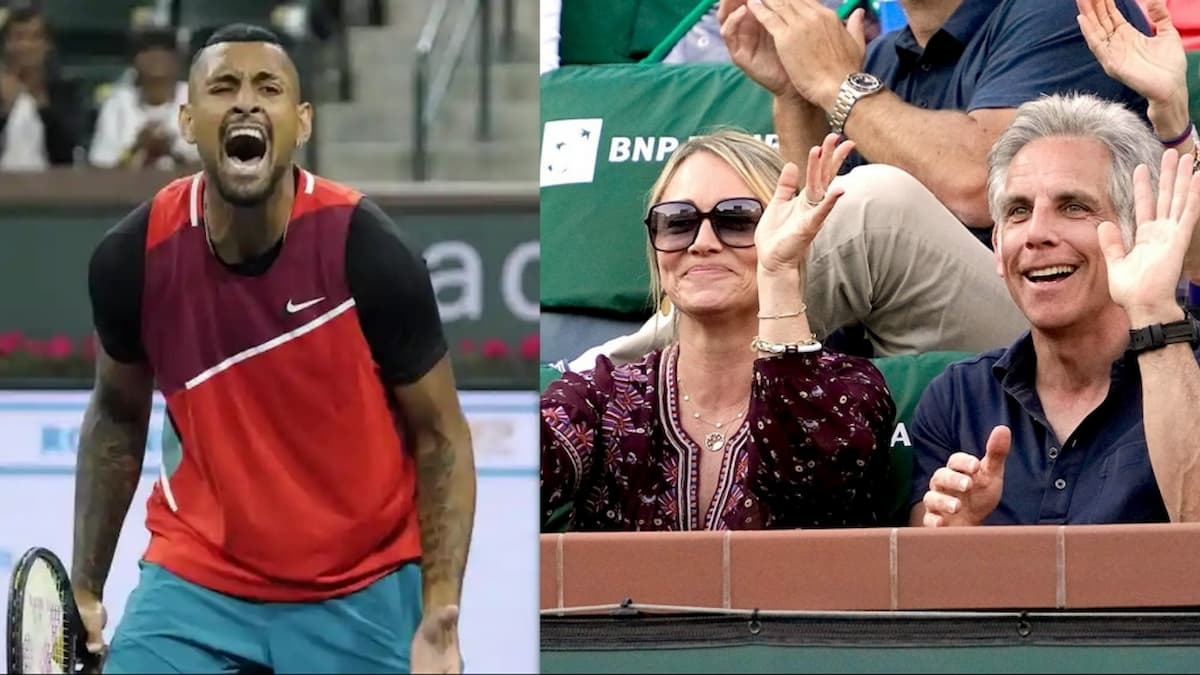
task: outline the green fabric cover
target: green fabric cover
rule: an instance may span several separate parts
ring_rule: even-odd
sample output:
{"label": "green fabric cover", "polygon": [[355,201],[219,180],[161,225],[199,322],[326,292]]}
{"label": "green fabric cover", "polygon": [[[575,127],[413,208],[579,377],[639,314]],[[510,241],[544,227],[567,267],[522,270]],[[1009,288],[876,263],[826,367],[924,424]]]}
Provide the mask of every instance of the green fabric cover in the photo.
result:
{"label": "green fabric cover", "polygon": [[657,46],[700,0],[567,0],[562,3],[560,22],[560,62],[563,66],[630,63],[638,62]]}
{"label": "green fabric cover", "polygon": [[872,360],[887,382],[897,409],[895,430],[892,434],[890,480],[892,486],[890,509],[886,511],[885,524],[902,525],[908,523],[913,463],[909,429],[914,411],[928,384],[950,364],[974,355],[966,352],[938,351],[915,355],[906,355],[877,358]]}
{"label": "green fabric cover", "polygon": [[710,5],[715,5],[717,0],[641,0],[631,38],[630,55],[640,60],[656,49],[696,7],[701,2]]}
{"label": "green fabric cover", "polygon": [[[892,435],[890,481],[893,489],[885,496],[883,525],[905,525],[908,521],[912,473],[912,451],[908,429],[915,409],[928,384],[950,364],[973,356],[966,352],[939,351],[915,355],[904,355],[871,359],[885,379],[895,402],[897,411],[895,430]],[[547,532],[565,530],[569,514],[569,506],[556,513],[542,529]],[[542,365],[540,378],[542,391],[561,374],[556,369]]]}
{"label": "green fabric cover", "polygon": [[1200,121],[1200,51],[1192,51],[1187,54],[1188,64],[1188,84],[1190,104],[1189,108],[1192,121]]}
{"label": "green fabric cover", "polygon": [[[643,219],[649,190],[675,144],[719,126],[735,126],[773,141],[770,96],[730,64],[650,64],[560,68],[541,77],[543,136],[541,206],[541,306],[566,311],[645,314],[649,280]],[[655,105],[654,101],[672,101],[673,105]],[[562,178],[569,167],[572,178]]]}

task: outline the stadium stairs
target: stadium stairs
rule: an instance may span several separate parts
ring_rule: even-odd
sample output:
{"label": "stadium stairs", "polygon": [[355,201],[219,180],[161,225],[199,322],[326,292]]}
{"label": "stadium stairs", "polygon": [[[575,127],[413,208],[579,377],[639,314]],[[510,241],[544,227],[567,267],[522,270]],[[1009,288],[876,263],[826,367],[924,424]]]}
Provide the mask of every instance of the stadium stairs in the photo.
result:
{"label": "stadium stairs", "polygon": [[[350,27],[350,61],[354,89],[352,101],[323,103],[318,110],[320,171],[331,178],[347,181],[407,181],[413,178],[415,45],[430,12],[433,0],[390,0],[386,27]],[[491,140],[479,141],[476,132],[480,79],[477,25],[442,103],[429,141],[430,181],[535,181],[538,141],[537,3],[532,0],[514,0],[514,50],[507,60],[502,50],[503,1],[493,0],[492,133]],[[457,15],[468,3],[451,0],[450,16],[442,31],[449,33]]]}

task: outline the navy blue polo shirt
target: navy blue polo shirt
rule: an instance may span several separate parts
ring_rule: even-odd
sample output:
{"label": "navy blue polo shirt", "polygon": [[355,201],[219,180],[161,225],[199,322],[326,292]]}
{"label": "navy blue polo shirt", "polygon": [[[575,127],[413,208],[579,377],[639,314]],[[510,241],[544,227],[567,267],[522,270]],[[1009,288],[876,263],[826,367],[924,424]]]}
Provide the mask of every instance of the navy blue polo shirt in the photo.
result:
{"label": "navy blue polo shirt", "polygon": [[1005,468],[1003,491],[998,508],[985,520],[985,524],[1090,524],[1164,522],[1170,521],[1152,470],[1144,432],[1141,382],[1136,357],[1123,356],[1112,366],[1110,390],[1104,401],[1081,422],[1068,439],[1058,439],[1047,421],[1035,387],[1036,356],[1029,332],[1007,349],[994,350],[954,364],[932,381],[916,407],[910,429],[914,462],[911,506],[923,499],[934,471],[944,466],[952,453],[962,450],[982,459],[989,435],[997,424],[1012,429],[1012,444]]}
{"label": "navy blue polo shirt", "polygon": [[[1092,93],[1144,111],[1145,100],[1105,73],[1083,38],[1076,19],[1078,11],[1074,2],[1047,0],[965,0],[922,50],[908,27],[884,35],[871,44],[865,67],[905,101],[922,108],[970,111],[987,108],[1014,108],[1043,94],[1073,91]],[[1145,17],[1133,0],[1117,0],[1118,9],[1143,33],[1151,33]]]}
{"label": "navy blue polo shirt", "polygon": [[[1123,103],[1145,117],[1146,101],[1132,90],[1108,76],[1089,49],[1077,24],[1077,5],[1070,0],[965,0],[922,50],[908,27],[886,34],[871,42],[863,69],[881,79],[885,86],[908,104],[932,110],[955,110],[970,112],[978,109],[1015,108],[1044,94],[1073,92],[1090,93]],[[1151,33],[1146,19],[1133,0],[1115,0],[1118,7],[1143,33]],[[848,170],[864,161],[856,154],[842,169]]]}

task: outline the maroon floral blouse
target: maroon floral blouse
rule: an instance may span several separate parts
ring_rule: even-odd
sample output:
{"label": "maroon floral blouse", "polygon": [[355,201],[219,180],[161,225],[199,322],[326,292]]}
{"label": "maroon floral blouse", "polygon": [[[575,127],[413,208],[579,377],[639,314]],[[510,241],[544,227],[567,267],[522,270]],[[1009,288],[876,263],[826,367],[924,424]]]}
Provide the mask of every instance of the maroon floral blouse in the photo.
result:
{"label": "maroon floral blouse", "polygon": [[676,374],[677,346],[618,367],[602,356],[593,370],[566,374],[546,389],[541,401],[541,507],[543,524],[568,503],[574,501],[568,529],[575,531],[742,529],[871,526],[877,523],[886,484],[895,406],[883,377],[869,360],[824,351],[759,359],[755,362],[750,405],[744,422],[727,440],[716,490],[707,513],[699,513],[698,470],[702,448],[683,431]]}

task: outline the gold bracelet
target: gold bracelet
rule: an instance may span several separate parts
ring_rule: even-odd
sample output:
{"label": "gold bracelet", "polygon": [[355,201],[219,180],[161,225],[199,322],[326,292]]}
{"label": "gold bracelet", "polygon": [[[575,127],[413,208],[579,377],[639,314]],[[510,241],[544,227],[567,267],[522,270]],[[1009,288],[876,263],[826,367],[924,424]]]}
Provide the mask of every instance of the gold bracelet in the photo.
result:
{"label": "gold bracelet", "polygon": [[770,320],[788,318],[799,316],[805,314],[807,310],[807,307],[805,303],[801,303],[800,309],[794,312],[769,315],[764,315],[760,314],[756,317],[761,320]]}

